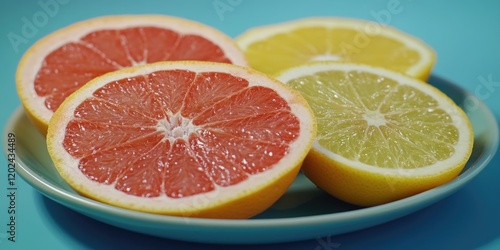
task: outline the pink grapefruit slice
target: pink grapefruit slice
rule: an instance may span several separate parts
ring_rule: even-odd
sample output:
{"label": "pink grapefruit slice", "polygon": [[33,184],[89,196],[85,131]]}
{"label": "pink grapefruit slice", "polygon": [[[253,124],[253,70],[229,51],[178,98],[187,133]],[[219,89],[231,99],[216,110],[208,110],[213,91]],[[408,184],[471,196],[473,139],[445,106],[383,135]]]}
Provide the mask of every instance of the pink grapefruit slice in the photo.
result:
{"label": "pink grapefruit slice", "polygon": [[177,62],[162,62],[123,69],[97,77],[70,95],[55,112],[48,126],[47,143],[49,153],[60,175],[78,192],[93,199],[116,206],[140,211],[178,216],[218,218],[249,218],[261,212],[270,206],[284,193],[295,178],[312,144],[316,131],[316,122],[310,107],[302,96],[287,86],[264,74],[248,68],[222,63],[191,61]]}
{"label": "pink grapefruit slice", "polygon": [[35,43],[24,55],[19,64],[16,77],[17,88],[22,103],[31,119],[43,134],[46,134],[47,125],[53,113],[67,96],[87,82],[96,77],[105,73],[132,66],[161,61],[194,60],[219,62],[246,65],[245,58],[232,39],[216,29],[197,22],[176,17],[156,15],[125,15],[100,17],[79,22],[58,30]]}

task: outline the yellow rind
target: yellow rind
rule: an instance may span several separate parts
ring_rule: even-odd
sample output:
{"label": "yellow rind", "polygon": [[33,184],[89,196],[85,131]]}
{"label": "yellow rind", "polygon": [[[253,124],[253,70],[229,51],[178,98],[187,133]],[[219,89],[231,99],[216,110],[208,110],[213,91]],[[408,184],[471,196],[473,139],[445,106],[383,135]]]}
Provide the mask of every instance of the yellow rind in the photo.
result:
{"label": "yellow rind", "polygon": [[[322,28],[328,25],[344,27],[350,27],[355,30],[359,29],[360,32],[369,36],[368,28],[372,24],[377,26],[382,32],[375,32],[375,35],[385,34],[386,33],[399,38],[395,39],[406,44],[409,42],[416,46],[424,52],[427,59],[425,64],[420,67],[411,70],[411,72],[400,72],[416,78],[426,81],[429,77],[437,59],[436,53],[433,48],[429,46],[422,40],[399,29],[386,25],[367,20],[343,17],[320,16],[316,17],[310,17],[286,21],[278,23],[264,25],[250,28],[239,35],[235,39],[236,42],[245,53],[250,64],[252,60],[246,51],[248,46],[254,43],[262,41],[272,36],[280,34],[285,34],[293,30],[308,27],[315,27]],[[272,73],[266,72],[267,73],[276,76],[277,72]],[[255,64],[249,66],[259,69]],[[351,63],[364,63],[352,61]],[[293,52],[289,54],[293,57]],[[310,61],[305,61],[302,63],[307,63]],[[380,67],[382,65],[372,65]],[[282,46],[286,47],[286,43]],[[303,38],[307,40],[309,38]]]}
{"label": "yellow rind", "polygon": [[[305,159],[302,168],[303,174],[318,187],[335,197],[346,202],[360,206],[372,206],[379,205],[409,197],[442,185],[456,178],[462,171],[472,153],[474,141],[474,132],[467,114],[447,95],[435,87],[419,79],[410,78],[414,81],[418,82],[424,87],[435,94],[440,99],[453,106],[454,116],[468,133],[468,137],[463,140],[468,145],[458,145],[465,147],[456,164],[447,166],[443,171],[435,171],[430,174],[417,174],[410,169],[402,169],[385,174],[380,171],[364,168],[362,164],[351,166],[342,161],[343,157],[332,152],[323,153],[327,150],[315,142]],[[351,70],[360,70],[364,67],[378,68],[372,66],[360,64],[343,62],[314,62],[286,70],[278,74],[278,79],[285,74],[309,67],[313,67],[323,65],[352,66]],[[383,69],[394,76],[399,75],[404,79],[409,77],[401,73]],[[296,75],[307,76],[307,74],[300,74]]]}
{"label": "yellow rind", "polygon": [[306,177],[310,179],[313,183],[323,190],[343,201],[360,206],[370,206],[379,205],[405,198],[428,190],[437,187],[450,181],[456,178],[466,164],[466,160],[461,164],[448,169],[448,171],[429,176],[414,176],[410,174],[406,175],[402,169],[402,176],[388,176],[360,170],[349,166],[344,165],[326,156],[313,147],[305,160],[302,169]]}

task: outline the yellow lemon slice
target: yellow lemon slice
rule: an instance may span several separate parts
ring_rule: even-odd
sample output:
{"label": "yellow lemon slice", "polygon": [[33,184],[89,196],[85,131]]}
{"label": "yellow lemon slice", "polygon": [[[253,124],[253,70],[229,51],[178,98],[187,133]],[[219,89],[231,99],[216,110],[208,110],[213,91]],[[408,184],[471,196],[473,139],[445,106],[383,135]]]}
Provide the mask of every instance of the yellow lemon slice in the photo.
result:
{"label": "yellow lemon slice", "polygon": [[430,189],[450,181],[460,173],[470,156],[473,145],[473,131],[467,116],[450,98],[433,86],[417,79],[389,70],[372,66],[347,63],[324,62],[307,64],[287,70],[279,75],[278,79],[284,82],[301,93],[309,103],[314,111],[318,124],[318,135],[304,164],[303,171],[316,185],[344,201],[363,206],[376,205],[407,197]]}
{"label": "yellow lemon slice", "polygon": [[434,51],[422,41],[397,29],[365,20],[329,17],[318,17],[294,20],[287,22],[251,28],[236,38],[237,43],[245,53],[250,66],[258,70],[272,75],[285,69],[309,62],[331,60],[366,64],[383,67],[425,80],[429,76],[436,59]]}

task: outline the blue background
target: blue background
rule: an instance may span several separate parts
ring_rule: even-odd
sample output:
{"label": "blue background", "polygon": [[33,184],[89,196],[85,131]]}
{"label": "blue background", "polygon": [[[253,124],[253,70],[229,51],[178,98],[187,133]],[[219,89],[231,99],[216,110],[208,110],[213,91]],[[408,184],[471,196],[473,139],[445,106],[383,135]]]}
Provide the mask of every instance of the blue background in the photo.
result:
{"label": "blue background", "polygon": [[[374,1],[350,0],[270,1],[258,0],[138,1],[93,1],[59,0],[58,9],[48,13],[49,18],[28,37],[23,42],[16,45],[9,42],[8,33],[21,35],[24,19],[30,20],[46,10],[39,4],[57,0],[26,1],[12,0],[2,0],[0,4],[0,122],[2,129],[10,115],[20,104],[15,88],[15,73],[18,61],[26,49],[38,39],[57,29],[81,20],[101,15],[147,13],[169,14],[196,20],[215,27],[233,37],[254,26],[311,16],[345,16],[384,22],[422,39],[436,50],[439,57],[432,74],[449,80],[478,95],[493,111],[498,121],[500,115],[500,1],[491,0],[487,1],[380,0]],[[131,232],[101,223],[72,211],[44,197],[21,179],[17,179],[17,195],[16,244],[7,240],[8,202],[6,187],[7,173],[5,157],[1,157],[0,184],[0,249],[138,249],[143,247],[173,249],[316,249],[500,249],[500,170],[498,153],[487,168],[461,190],[447,198],[418,212],[382,225],[351,233],[292,243],[252,246],[221,246],[184,242],[152,237]],[[399,4],[398,12],[377,20],[377,16],[387,11],[390,4]],[[224,4],[229,7],[225,12],[217,11],[213,3]],[[484,84],[488,81],[492,84],[487,89]]]}

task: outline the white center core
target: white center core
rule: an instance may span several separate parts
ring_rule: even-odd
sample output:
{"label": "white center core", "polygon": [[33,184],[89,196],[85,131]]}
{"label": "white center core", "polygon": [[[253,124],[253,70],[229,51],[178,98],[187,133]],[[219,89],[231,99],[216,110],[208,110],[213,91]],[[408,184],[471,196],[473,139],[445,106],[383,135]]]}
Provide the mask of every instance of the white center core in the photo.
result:
{"label": "white center core", "polygon": [[310,61],[338,61],[342,59],[343,58],[337,55],[327,54],[323,54],[325,55],[317,55],[311,58]]}
{"label": "white center core", "polygon": [[371,125],[375,126],[379,126],[386,125],[387,122],[384,116],[380,111],[376,110],[367,110],[363,116],[363,118],[367,121],[369,126]]}
{"label": "white center core", "polygon": [[199,128],[192,124],[190,119],[185,118],[179,114],[175,114],[170,116],[169,116],[168,120],[166,119],[159,120],[157,127],[158,131],[162,131],[165,133],[165,137],[170,140],[174,140],[179,138],[187,140],[190,133],[194,132]]}

